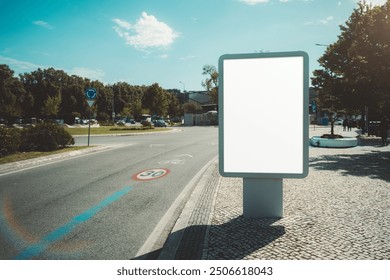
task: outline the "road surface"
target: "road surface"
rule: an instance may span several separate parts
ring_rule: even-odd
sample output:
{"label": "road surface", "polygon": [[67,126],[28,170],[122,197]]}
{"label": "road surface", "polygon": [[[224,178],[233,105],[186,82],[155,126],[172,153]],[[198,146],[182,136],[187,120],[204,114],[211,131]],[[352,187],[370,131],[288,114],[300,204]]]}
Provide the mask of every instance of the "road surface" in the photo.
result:
{"label": "road surface", "polygon": [[[200,170],[218,154],[217,127],[185,127],[172,132],[131,136],[91,137],[90,144],[109,146],[106,150],[12,173],[0,175],[0,259],[133,259],[151,233],[178,196]],[[76,137],[76,144],[86,145],[86,137]],[[177,208],[175,215],[180,214]]]}

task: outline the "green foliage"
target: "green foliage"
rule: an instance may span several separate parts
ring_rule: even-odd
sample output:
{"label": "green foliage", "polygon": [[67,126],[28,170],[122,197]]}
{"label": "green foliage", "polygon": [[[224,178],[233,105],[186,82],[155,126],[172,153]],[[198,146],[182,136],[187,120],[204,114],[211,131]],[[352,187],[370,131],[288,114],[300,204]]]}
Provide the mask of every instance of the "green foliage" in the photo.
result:
{"label": "green foliage", "polygon": [[89,108],[84,93],[85,89],[89,87],[93,87],[97,89],[98,95],[94,108],[97,114],[105,114],[112,116],[113,111],[116,115],[127,115],[137,116],[145,112],[163,116],[179,114],[179,109],[178,99],[176,95],[161,88],[157,83],[150,86],[142,86],[130,85],[125,82],[118,82],[112,85],[105,85],[99,81],[93,81],[74,75],[69,75],[63,71],[52,68],[44,69],[40,69],[14,77],[14,72],[6,65],[0,65],[0,117],[8,118],[12,119],[16,117],[34,117],[39,119],[52,118],[58,118],[65,119],[65,123],[72,123],[74,112],[77,112],[81,118],[89,117]]}
{"label": "green foliage", "polygon": [[44,102],[42,107],[41,112],[43,116],[51,117],[55,117],[58,113],[59,111],[59,107],[61,102],[61,98],[58,94],[58,96],[52,96],[54,97],[48,96],[47,98]]}
{"label": "green foliage", "polygon": [[156,83],[147,88],[147,89],[143,97],[142,104],[147,108],[149,108],[151,115],[165,116],[168,114],[169,104],[169,93],[160,87],[158,83]]}
{"label": "green foliage", "polygon": [[208,91],[211,96],[212,101],[216,104],[218,104],[218,77],[219,75],[215,66],[211,65],[204,65],[202,74],[206,76],[206,79],[202,82],[202,86]]}
{"label": "green foliage", "polygon": [[314,77],[311,83],[320,91],[319,100],[322,107],[335,111],[345,109],[349,114],[359,111],[364,113],[364,108],[368,106],[371,116],[390,114],[390,37],[388,33],[390,29],[390,0],[382,6],[371,6],[364,1],[360,2],[347,21],[344,26],[340,26],[341,32],[337,41],[329,46],[322,57],[318,60],[323,69],[314,71]]}
{"label": "green foliage", "polygon": [[21,149],[24,151],[52,151],[57,149],[63,147],[70,145],[74,145],[74,139],[69,132],[68,132],[62,127],[54,124],[46,123],[42,123],[44,124],[39,124],[34,127],[29,128],[22,131],[22,138]]}
{"label": "green foliage", "polygon": [[18,151],[19,148],[21,143],[21,133],[20,129],[14,128],[8,128],[0,126],[0,156],[4,156],[7,155],[12,154]]}
{"label": "green foliage", "polygon": [[110,120],[110,116],[106,113],[102,112],[99,112],[97,115],[97,120],[100,122],[108,122]]}
{"label": "green foliage", "polygon": [[143,128],[144,127],[152,128],[152,123],[148,121],[143,121],[142,124]]}
{"label": "green foliage", "polygon": [[184,114],[185,113],[191,113],[193,114],[202,112],[202,107],[197,103],[193,102],[189,102],[183,105]]}
{"label": "green foliage", "polygon": [[22,107],[28,107],[29,103],[31,103],[31,96],[24,91],[23,85],[18,78],[13,76],[14,72],[6,65],[0,65],[0,116],[5,117],[19,117],[23,115]]}

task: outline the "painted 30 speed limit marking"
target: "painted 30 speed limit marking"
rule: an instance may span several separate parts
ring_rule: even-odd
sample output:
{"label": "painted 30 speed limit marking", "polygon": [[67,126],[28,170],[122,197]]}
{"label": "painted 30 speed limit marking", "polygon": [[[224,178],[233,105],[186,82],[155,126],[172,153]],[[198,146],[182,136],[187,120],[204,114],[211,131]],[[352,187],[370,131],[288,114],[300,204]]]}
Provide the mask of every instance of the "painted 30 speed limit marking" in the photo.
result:
{"label": "painted 30 speed limit marking", "polygon": [[170,171],[169,169],[163,168],[155,168],[151,169],[145,170],[135,174],[131,177],[133,180],[142,181],[148,181],[153,180],[166,176]]}

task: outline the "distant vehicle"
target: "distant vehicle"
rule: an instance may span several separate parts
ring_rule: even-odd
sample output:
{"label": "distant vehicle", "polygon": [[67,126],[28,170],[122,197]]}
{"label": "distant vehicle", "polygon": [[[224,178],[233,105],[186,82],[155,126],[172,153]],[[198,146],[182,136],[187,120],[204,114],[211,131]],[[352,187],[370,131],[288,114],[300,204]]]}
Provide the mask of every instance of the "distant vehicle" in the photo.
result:
{"label": "distant vehicle", "polygon": [[175,116],[177,117],[172,117],[171,120],[173,123],[181,123],[182,122],[182,118],[180,117]]}
{"label": "distant vehicle", "polygon": [[124,119],[121,119],[117,121],[116,124],[119,125],[125,125],[125,123],[126,123]]}
{"label": "distant vehicle", "polygon": [[155,127],[167,127],[167,125],[165,121],[163,120],[155,120],[153,123]]}
{"label": "distant vehicle", "polygon": [[152,122],[150,121],[152,121],[151,117],[152,116],[148,114],[145,114],[141,115],[141,122],[144,121]]}
{"label": "distant vehicle", "polygon": [[89,120],[83,119],[78,118],[80,117],[75,117],[75,119],[74,123],[77,124],[82,124],[80,125],[88,124]]}
{"label": "distant vehicle", "polygon": [[336,125],[342,125],[344,120],[342,119],[335,119],[337,120],[333,123]]}
{"label": "distant vehicle", "polygon": [[126,119],[125,117],[125,121],[126,123],[135,124],[136,123],[134,119],[132,118],[127,117]]}

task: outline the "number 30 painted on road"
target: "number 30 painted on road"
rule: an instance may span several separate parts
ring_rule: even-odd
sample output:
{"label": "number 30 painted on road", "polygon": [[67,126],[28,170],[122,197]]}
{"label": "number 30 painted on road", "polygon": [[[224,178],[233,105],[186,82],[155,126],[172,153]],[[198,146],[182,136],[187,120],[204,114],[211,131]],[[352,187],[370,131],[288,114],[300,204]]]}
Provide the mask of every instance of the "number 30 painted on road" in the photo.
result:
{"label": "number 30 painted on road", "polygon": [[133,175],[131,178],[134,180],[141,181],[147,181],[157,179],[162,177],[166,175],[170,172],[170,170],[165,168],[153,168],[155,169],[151,169],[145,170]]}

